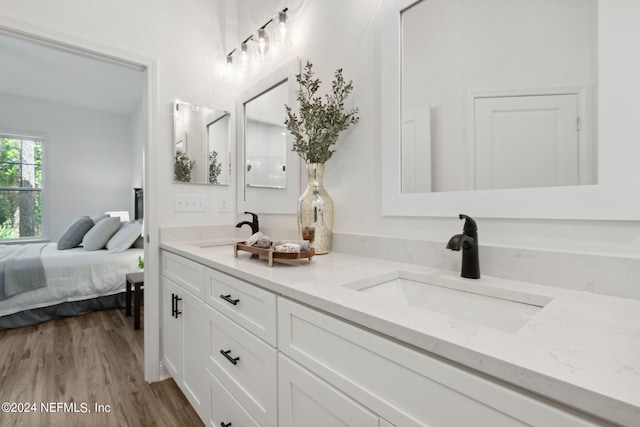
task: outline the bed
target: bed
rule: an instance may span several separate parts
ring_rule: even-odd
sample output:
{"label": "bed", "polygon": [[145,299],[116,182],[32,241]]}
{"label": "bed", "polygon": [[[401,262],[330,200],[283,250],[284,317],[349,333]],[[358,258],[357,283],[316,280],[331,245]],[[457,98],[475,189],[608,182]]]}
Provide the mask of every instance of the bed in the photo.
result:
{"label": "bed", "polygon": [[[58,250],[58,242],[17,245],[0,245],[0,264],[3,252],[14,251],[29,251],[40,255],[31,259],[40,264],[26,282],[26,288],[15,292],[0,293],[0,329],[14,328],[33,324],[56,318],[78,315],[97,310],[125,307],[126,274],[139,271],[139,257],[143,257],[144,252],[139,242],[125,250],[104,249],[88,250],[81,246],[63,250]],[[129,222],[141,221],[142,211],[142,190],[135,189],[136,205],[135,212],[136,220]],[[3,274],[6,287],[9,271],[8,266]],[[40,276],[44,276],[43,280],[44,284],[35,284]]]}

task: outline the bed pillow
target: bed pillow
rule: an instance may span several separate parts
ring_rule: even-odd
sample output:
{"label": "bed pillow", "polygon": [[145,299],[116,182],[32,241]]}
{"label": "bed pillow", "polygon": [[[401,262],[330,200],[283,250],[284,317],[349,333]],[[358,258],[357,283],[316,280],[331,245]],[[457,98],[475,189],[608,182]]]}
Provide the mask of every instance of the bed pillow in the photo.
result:
{"label": "bed pillow", "polygon": [[93,220],[87,216],[83,216],[76,219],[67,229],[57,242],[57,250],[64,250],[74,248],[79,246],[87,232],[94,226]]}
{"label": "bed pillow", "polygon": [[113,218],[109,217],[101,220],[92,227],[84,236],[82,242],[84,249],[90,251],[102,249],[113,235],[117,232],[120,227],[120,219],[117,217]]}
{"label": "bed pillow", "polygon": [[142,224],[138,221],[131,221],[120,227],[120,228],[109,240],[106,245],[106,249],[116,252],[124,251],[130,248],[141,234],[142,228]]}
{"label": "bed pillow", "polygon": [[90,218],[93,220],[94,224],[98,223],[101,220],[109,217],[109,215],[105,213],[101,213],[93,216]]}

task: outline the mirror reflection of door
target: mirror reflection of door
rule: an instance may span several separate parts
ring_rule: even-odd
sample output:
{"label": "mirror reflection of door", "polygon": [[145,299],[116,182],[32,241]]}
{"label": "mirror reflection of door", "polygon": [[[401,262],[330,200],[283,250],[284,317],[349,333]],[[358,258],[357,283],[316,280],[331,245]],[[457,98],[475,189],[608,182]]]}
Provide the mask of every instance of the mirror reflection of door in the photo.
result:
{"label": "mirror reflection of door", "polygon": [[423,105],[418,107],[407,109],[402,114],[401,166],[402,170],[401,191],[405,193],[428,192],[432,192],[431,172],[432,174],[431,161],[431,138],[430,109],[429,105]]}
{"label": "mirror reflection of door", "polygon": [[584,157],[587,153],[580,153],[578,99],[577,94],[561,94],[557,95],[525,96],[506,96],[477,98],[474,103],[475,133],[475,164],[470,166],[471,171],[475,165],[475,189],[527,188],[576,185],[580,185],[579,158]]}
{"label": "mirror reflection of door", "polygon": [[208,183],[222,185],[230,185],[230,175],[231,177],[229,144],[230,136],[230,113],[225,111],[213,110],[217,113],[211,116],[212,121],[206,125],[206,129],[208,161]]}
{"label": "mirror reflection of door", "polygon": [[287,130],[284,125],[285,115],[284,105],[288,102],[288,95],[287,82],[283,81],[245,104],[245,181],[247,187],[262,187],[278,189],[286,189]]}

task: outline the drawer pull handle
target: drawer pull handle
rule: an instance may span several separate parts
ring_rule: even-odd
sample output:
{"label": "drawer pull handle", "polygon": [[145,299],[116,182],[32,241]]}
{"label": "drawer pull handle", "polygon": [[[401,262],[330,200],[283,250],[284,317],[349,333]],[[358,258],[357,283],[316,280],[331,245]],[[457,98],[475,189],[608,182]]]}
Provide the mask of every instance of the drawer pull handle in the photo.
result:
{"label": "drawer pull handle", "polygon": [[173,313],[171,313],[171,316],[175,317],[177,319],[179,314],[182,314],[182,312],[178,310],[178,301],[182,301],[182,297],[181,299],[178,295],[172,294],[171,295],[173,299]]}
{"label": "drawer pull handle", "polygon": [[232,423],[231,422],[227,423],[221,422],[220,425],[222,427],[228,427],[232,426]]}
{"label": "drawer pull handle", "polygon": [[228,295],[220,295],[220,299],[221,298],[226,301],[233,305],[237,305],[239,301],[239,299],[232,299],[230,294]]}
{"label": "drawer pull handle", "polygon": [[220,350],[220,353],[230,362],[234,365],[237,365],[239,359],[241,358],[237,357],[232,357],[228,354],[232,351],[231,350],[223,351],[225,350]]}

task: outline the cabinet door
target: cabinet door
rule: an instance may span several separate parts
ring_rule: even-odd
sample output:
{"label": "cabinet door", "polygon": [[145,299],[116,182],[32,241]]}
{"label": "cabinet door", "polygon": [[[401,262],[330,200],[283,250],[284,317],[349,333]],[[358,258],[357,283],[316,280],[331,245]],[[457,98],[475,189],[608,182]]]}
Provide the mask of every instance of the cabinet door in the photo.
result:
{"label": "cabinet door", "polygon": [[278,354],[279,376],[278,380],[279,416],[279,426],[286,427],[303,426],[307,427],[346,426],[366,426],[379,427],[379,418],[374,414],[282,354]]}
{"label": "cabinet door", "polygon": [[162,309],[164,330],[163,342],[164,364],[167,369],[178,385],[181,384],[183,360],[182,355],[183,342],[182,331],[182,317],[176,317],[175,305],[181,303],[175,299],[180,297],[180,290],[178,286],[166,277],[162,277],[163,287]]}
{"label": "cabinet door", "polygon": [[203,302],[188,292],[182,291],[182,299],[179,303],[180,318],[182,318],[183,350],[183,369],[181,389],[201,418],[205,420],[207,411],[204,406],[206,402],[207,383],[205,375],[205,361],[207,353],[207,320],[205,311],[207,308]]}

